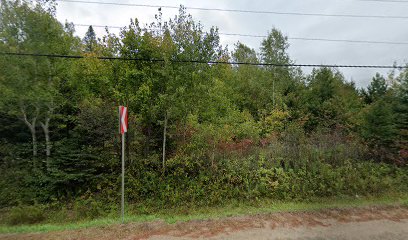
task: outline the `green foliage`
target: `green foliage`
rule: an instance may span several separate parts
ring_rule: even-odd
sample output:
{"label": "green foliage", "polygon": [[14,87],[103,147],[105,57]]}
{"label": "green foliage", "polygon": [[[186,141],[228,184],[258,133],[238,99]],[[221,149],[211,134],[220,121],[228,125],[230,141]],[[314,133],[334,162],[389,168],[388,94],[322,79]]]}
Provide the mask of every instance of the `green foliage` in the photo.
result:
{"label": "green foliage", "polygon": [[[136,196],[128,196],[132,199],[142,198],[155,199],[156,204],[163,206],[202,205],[216,205],[233,199],[254,200],[266,198],[284,200],[307,200],[324,197],[349,196],[376,196],[392,192],[405,191],[404,182],[407,176],[406,170],[402,172],[390,165],[379,165],[375,163],[353,163],[349,162],[339,167],[334,167],[327,163],[313,164],[313,168],[286,169],[276,166],[270,166],[264,157],[258,159],[250,158],[245,159],[239,158],[218,162],[217,171],[203,171],[199,173],[192,171],[199,164],[189,165],[186,158],[182,161],[173,159],[168,162],[171,173],[164,178],[148,174],[149,179],[144,178],[136,185],[132,185],[132,191]],[[159,184],[151,184],[157,180]]]}
{"label": "green foliage", "polygon": [[387,93],[388,87],[385,78],[378,73],[376,73],[376,75],[372,80],[372,81],[368,87],[367,88],[367,92],[363,89],[362,93],[364,97],[365,102],[369,104],[376,101],[380,99]]}
{"label": "green foliage", "polygon": [[287,37],[283,35],[280,31],[274,28],[271,31],[268,35],[262,42],[261,51],[262,60],[266,63],[285,64],[289,63],[290,61],[287,51],[289,45],[287,41]]}
{"label": "green foliage", "polygon": [[288,120],[290,116],[288,111],[286,111],[275,109],[269,114],[262,114],[262,117],[259,122],[260,126],[262,130],[262,135],[267,136],[273,133],[280,133],[284,131],[289,121]]}
{"label": "green foliage", "polygon": [[[204,64],[199,62],[228,61],[290,65],[288,38],[274,28],[261,43],[259,51],[237,42],[232,53],[221,46],[217,28],[213,27],[208,31],[181,7],[178,15],[164,22],[160,12],[148,28],[141,28],[136,18],[117,35],[107,32],[105,36],[97,38],[91,26],[82,41],[74,35],[73,24],[60,24],[56,19],[52,4],[30,4],[26,1],[0,1],[0,51],[22,52],[85,56],[80,59],[59,59],[40,57],[0,56],[0,171],[1,207],[17,206],[10,213],[10,224],[35,223],[46,218],[37,202],[61,210],[57,205],[68,204],[64,219],[91,219],[117,211],[120,181],[120,137],[118,133],[117,105],[129,106],[129,130],[126,136],[126,199],[140,207],[134,211],[148,213],[151,209],[200,205],[207,206],[232,201],[257,201],[261,199],[286,200],[311,200],[315,198],[385,194],[389,192],[405,192],[408,175],[406,168],[408,125],[408,71],[403,71],[388,80],[377,74],[366,91],[358,91],[353,82],[348,82],[338,70],[327,68],[314,69],[310,75],[304,75],[299,68],[234,64]],[[153,61],[102,61],[98,56],[149,59]],[[32,208],[18,207],[33,204]]]}
{"label": "green foliage", "polygon": [[396,79],[396,83],[393,87],[393,91],[395,91],[396,95],[395,104],[393,109],[395,113],[396,126],[398,130],[397,135],[395,139],[396,145],[398,149],[398,158],[397,162],[400,164],[407,164],[408,158],[408,71],[406,70],[401,72]]}
{"label": "green foliage", "polygon": [[367,112],[364,116],[363,133],[363,137],[381,146],[387,145],[391,143],[393,138],[396,133],[394,117],[391,104],[384,101],[378,101],[368,107]]}
{"label": "green foliage", "polygon": [[39,223],[45,220],[44,208],[40,205],[33,205],[31,206],[17,206],[12,208],[8,213],[8,215],[6,219],[6,223],[10,225],[32,224]]}
{"label": "green foliage", "polygon": [[406,164],[407,154],[406,144],[408,140],[406,126],[408,113],[406,105],[406,91],[404,92],[405,86],[404,71],[402,71],[399,76],[394,79],[389,79],[390,86],[383,77],[378,74],[373,79],[366,92],[362,92],[367,104],[361,114],[361,135],[370,146],[372,155],[379,160],[390,161],[400,165]]}
{"label": "green foliage", "polygon": [[97,46],[97,42],[96,35],[92,26],[89,26],[88,30],[85,35],[85,36],[82,41],[85,47],[84,51],[87,52],[92,52],[96,50]]}
{"label": "green foliage", "polygon": [[106,214],[106,211],[107,205],[102,201],[95,200],[91,195],[88,196],[84,195],[84,196],[78,199],[74,202],[72,211],[77,214],[75,217],[77,219],[93,219],[97,218]]}
{"label": "green foliage", "polygon": [[326,68],[315,69],[309,77],[308,82],[308,88],[305,94],[305,114],[307,119],[305,126],[307,130],[314,130],[320,127],[333,129],[338,127],[348,129],[355,124],[353,116],[358,113],[361,108],[361,104],[353,83],[346,83],[343,76],[339,71]]}

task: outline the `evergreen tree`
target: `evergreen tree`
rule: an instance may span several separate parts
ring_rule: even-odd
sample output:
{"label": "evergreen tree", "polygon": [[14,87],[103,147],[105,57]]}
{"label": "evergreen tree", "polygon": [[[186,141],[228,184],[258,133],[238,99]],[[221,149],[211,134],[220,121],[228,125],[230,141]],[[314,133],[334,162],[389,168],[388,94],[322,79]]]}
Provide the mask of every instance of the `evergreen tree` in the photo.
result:
{"label": "evergreen tree", "polygon": [[397,137],[396,135],[397,140],[396,144],[399,149],[399,157],[402,164],[408,164],[408,70],[406,70],[401,72],[397,79],[397,83],[394,87],[393,91],[395,92],[396,96],[396,103],[394,109],[396,116],[396,122],[398,130]]}
{"label": "evergreen tree", "polygon": [[384,77],[378,73],[376,73],[375,78],[374,76],[370,84],[367,88],[366,92],[363,88],[362,92],[364,99],[367,104],[369,104],[378,100],[383,97],[386,93],[388,89],[388,86]]}
{"label": "evergreen tree", "polygon": [[85,35],[85,36],[82,41],[83,41],[84,48],[85,52],[89,53],[90,52],[94,52],[96,48],[97,44],[96,33],[95,33],[93,28],[91,24],[88,29]]}
{"label": "evergreen tree", "polygon": [[318,127],[321,127],[333,129],[338,126],[341,126],[349,128],[353,125],[353,116],[362,108],[354,84],[345,82],[343,75],[339,71],[328,68],[321,68],[319,69],[314,69],[308,79],[308,83],[304,98],[304,102],[305,110],[304,114],[307,120],[306,125],[306,129],[310,131],[314,130]]}
{"label": "evergreen tree", "polygon": [[365,114],[364,113],[363,130],[362,135],[366,140],[369,144],[371,150],[376,158],[380,158],[379,160],[389,159],[392,156],[387,156],[387,153],[391,154],[394,146],[394,141],[396,136],[397,130],[396,132],[395,116],[391,104],[385,100],[382,99],[374,103],[367,108]]}

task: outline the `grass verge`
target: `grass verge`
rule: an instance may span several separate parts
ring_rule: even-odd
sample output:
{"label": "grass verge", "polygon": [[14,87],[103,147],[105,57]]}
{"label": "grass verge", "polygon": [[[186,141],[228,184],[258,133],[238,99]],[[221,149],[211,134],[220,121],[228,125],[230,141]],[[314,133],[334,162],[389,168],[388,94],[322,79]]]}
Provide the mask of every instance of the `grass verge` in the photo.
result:
{"label": "grass verge", "polygon": [[[314,211],[333,208],[348,208],[374,206],[404,206],[408,207],[408,194],[400,195],[377,197],[351,198],[333,199],[318,199],[314,201],[304,202],[282,202],[269,200],[265,200],[249,203],[236,202],[224,206],[216,207],[203,207],[195,209],[189,209],[177,208],[159,211],[157,214],[139,215],[133,215],[130,213],[125,218],[125,223],[137,223],[162,220],[168,223],[173,223],[194,220],[199,220],[218,219],[227,217],[247,215],[263,214],[280,212],[301,211]],[[0,234],[25,233],[44,232],[70,230],[74,230],[83,228],[98,227],[121,224],[119,216],[116,218],[105,218],[62,224],[52,224],[24,225],[14,226],[0,225]]]}

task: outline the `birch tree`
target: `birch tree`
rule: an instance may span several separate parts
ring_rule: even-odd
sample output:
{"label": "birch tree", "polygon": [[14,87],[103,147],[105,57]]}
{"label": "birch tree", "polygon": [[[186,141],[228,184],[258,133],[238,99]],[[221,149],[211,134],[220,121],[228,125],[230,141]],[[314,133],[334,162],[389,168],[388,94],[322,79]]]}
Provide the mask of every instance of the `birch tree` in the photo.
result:
{"label": "birch tree", "polygon": [[[0,63],[3,70],[0,84],[8,95],[1,100],[8,109],[10,113],[23,121],[29,130],[32,136],[33,154],[34,158],[38,155],[37,136],[37,127],[40,126],[44,133],[46,142],[45,154],[47,158],[47,166],[49,166],[49,158],[51,154],[51,138],[50,123],[58,106],[58,82],[62,77],[63,68],[67,68],[67,63],[42,57],[35,57],[1,56]],[[51,10],[45,10],[42,5],[38,4],[34,6],[26,1],[18,1],[14,2],[2,0],[0,11],[0,49],[7,52],[19,52],[49,54],[68,54],[74,49],[79,41],[73,37],[73,29],[64,26],[55,19]]]}

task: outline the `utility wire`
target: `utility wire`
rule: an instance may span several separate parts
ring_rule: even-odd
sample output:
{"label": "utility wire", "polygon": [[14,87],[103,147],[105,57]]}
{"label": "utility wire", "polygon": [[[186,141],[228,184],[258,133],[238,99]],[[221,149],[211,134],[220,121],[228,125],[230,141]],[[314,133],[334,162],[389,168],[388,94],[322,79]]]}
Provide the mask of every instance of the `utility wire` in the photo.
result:
{"label": "utility wire", "polygon": [[[295,40],[315,41],[336,42],[358,43],[371,44],[380,44],[401,45],[408,45],[408,42],[402,42],[386,41],[382,41],[360,40],[338,39],[315,38],[297,37],[296,37],[288,37],[288,39]],[[232,36],[250,37],[257,38],[265,38],[268,36],[264,35],[243,34],[237,33],[229,33],[219,32],[219,35]],[[98,28],[115,28],[120,29],[124,27],[116,26],[95,25],[83,24],[74,24],[75,26],[84,27],[88,27],[90,26]]]}
{"label": "utility wire", "polygon": [[[341,68],[366,68],[389,69],[402,69],[407,68],[408,70],[408,65],[404,66],[390,65],[348,65],[326,64],[290,64],[268,63],[262,63],[240,62],[214,61],[192,60],[169,60],[170,62],[177,63],[191,63],[214,64],[241,65],[265,66],[284,67],[318,67]],[[0,52],[0,55],[13,56],[26,57],[30,56],[35,57],[62,58],[69,59],[80,59],[87,58],[86,56],[76,55],[45,54],[33,53],[27,53],[5,52]],[[135,58],[113,57],[94,57],[101,60],[113,60],[132,61],[155,62],[165,62],[165,59],[143,58]]]}
{"label": "utility wire", "polygon": [[389,3],[408,3],[408,1],[398,0],[360,0],[358,1],[369,2],[374,2]]}
{"label": "utility wire", "polygon": [[[192,7],[187,7],[186,5],[186,9],[206,11],[232,12],[241,13],[265,14],[286,15],[305,16],[328,17],[358,18],[383,19],[400,19],[407,20],[408,16],[384,15],[364,15],[342,14],[334,14],[314,13],[292,12],[267,11],[255,10],[230,9],[216,8]],[[119,6],[143,7],[154,8],[160,8],[179,9],[179,6],[163,5],[137,4],[129,3],[105,2],[95,1],[75,0],[57,0],[57,2],[79,3],[90,4],[112,5]]]}

